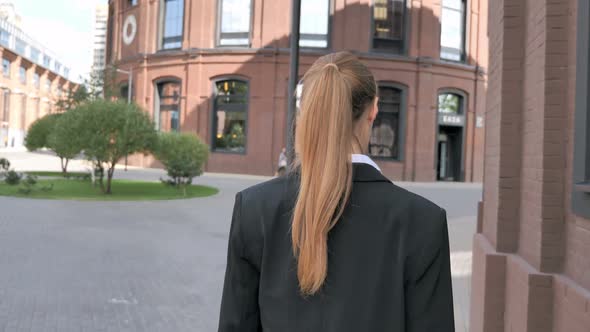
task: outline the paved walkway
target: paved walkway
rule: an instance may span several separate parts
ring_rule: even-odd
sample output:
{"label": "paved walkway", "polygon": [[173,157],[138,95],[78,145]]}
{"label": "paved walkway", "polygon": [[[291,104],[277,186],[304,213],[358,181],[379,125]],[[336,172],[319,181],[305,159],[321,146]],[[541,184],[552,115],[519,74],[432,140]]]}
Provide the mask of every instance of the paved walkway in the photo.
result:
{"label": "paved walkway", "polygon": [[[218,195],[207,198],[159,202],[79,202],[0,198],[0,311],[0,331],[188,331],[207,332],[216,330],[231,210],[235,192],[266,179],[260,177],[208,174],[196,181],[221,188]],[[457,331],[467,331],[471,266],[471,239],[475,228],[476,204],[481,195],[481,186],[468,184],[404,184],[405,187],[438,203],[448,210],[452,257],[452,265]],[[59,161],[49,155],[0,151],[0,157],[8,157],[18,170],[59,170]],[[116,177],[155,180],[164,175],[162,171],[134,169],[127,172],[117,170]],[[71,169],[84,169],[83,162],[74,162]]]}

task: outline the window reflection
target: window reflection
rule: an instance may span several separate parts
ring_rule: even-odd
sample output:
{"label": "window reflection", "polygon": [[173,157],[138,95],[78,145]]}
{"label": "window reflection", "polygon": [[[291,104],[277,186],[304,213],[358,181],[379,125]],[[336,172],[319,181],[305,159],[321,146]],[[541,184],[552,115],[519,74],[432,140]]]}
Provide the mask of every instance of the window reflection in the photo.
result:
{"label": "window reflection", "polygon": [[[179,116],[180,114],[180,100],[181,82],[177,81],[168,81],[166,82],[161,82],[157,84],[156,95],[156,101],[154,119],[156,122],[156,127],[159,131],[168,132],[176,132],[180,130]],[[128,93],[128,90],[123,90],[122,93]],[[128,97],[125,94],[125,99]]]}
{"label": "window reflection", "polygon": [[403,52],[405,35],[405,30],[406,0],[375,0],[373,8],[373,18],[374,22],[373,31],[373,48],[377,49],[388,50],[397,53]]}
{"label": "window reflection", "polygon": [[442,0],[442,6],[441,29],[441,52],[440,57],[443,59],[455,61],[464,61],[465,45],[465,9],[466,7],[465,0]]}
{"label": "window reflection", "polygon": [[320,48],[324,48],[328,47],[329,26],[329,12],[330,0],[301,0],[301,7],[300,38],[299,43],[301,47]]}
{"label": "window reflection", "polygon": [[184,0],[162,0],[163,10],[162,14],[163,16],[162,38],[161,43],[161,49],[178,49],[182,48],[183,29],[184,11]]}
{"label": "window reflection", "polygon": [[218,44],[221,46],[248,46],[250,43],[251,8],[251,0],[221,0],[220,21],[220,31]]}
{"label": "window reflection", "polygon": [[369,147],[370,156],[377,157],[399,159],[400,157],[399,151],[400,137],[400,113],[402,105],[402,90],[394,87],[379,87],[379,111],[377,117],[374,122]]}
{"label": "window reflection", "polygon": [[216,92],[214,104],[214,127],[213,149],[216,151],[224,151],[238,153],[244,153],[246,146],[246,131],[248,103],[248,83],[243,81],[235,80],[224,80],[216,83]]}

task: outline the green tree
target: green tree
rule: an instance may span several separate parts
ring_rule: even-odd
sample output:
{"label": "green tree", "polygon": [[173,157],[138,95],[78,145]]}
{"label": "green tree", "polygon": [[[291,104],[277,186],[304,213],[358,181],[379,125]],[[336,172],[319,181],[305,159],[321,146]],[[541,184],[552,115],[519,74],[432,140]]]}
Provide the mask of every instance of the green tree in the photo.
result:
{"label": "green tree", "polygon": [[49,148],[48,143],[48,138],[50,133],[54,130],[55,126],[60,114],[49,114],[39,119],[32,123],[27,132],[25,139],[25,147],[30,151],[35,151],[42,148]]}
{"label": "green tree", "polygon": [[64,98],[60,99],[56,104],[57,109],[63,112],[71,110],[90,99],[90,95],[87,89],[84,85],[80,85],[75,89],[70,88],[67,92]]}
{"label": "green tree", "polygon": [[195,134],[183,133],[162,133],[158,136],[158,140],[154,152],[155,157],[164,165],[171,180],[170,182],[180,189],[181,187],[186,197],[186,187],[192,183],[193,178],[202,174],[204,165],[208,157],[208,146],[199,139]]}
{"label": "green tree", "polygon": [[147,113],[134,104],[129,104],[122,102],[97,99],[79,106],[73,113],[74,120],[77,124],[79,141],[86,157],[95,163],[97,169],[104,171],[106,166],[107,183],[105,187],[104,180],[100,177],[100,186],[104,193],[111,194],[111,186],[116,164],[126,155],[138,152],[148,153],[153,147],[157,138],[153,123]]}
{"label": "green tree", "polygon": [[82,149],[82,143],[80,140],[80,123],[72,120],[76,115],[70,115],[70,111],[58,117],[52,131],[48,136],[47,140],[48,142],[48,146],[60,159],[63,174],[66,175],[69,161],[81,153]]}

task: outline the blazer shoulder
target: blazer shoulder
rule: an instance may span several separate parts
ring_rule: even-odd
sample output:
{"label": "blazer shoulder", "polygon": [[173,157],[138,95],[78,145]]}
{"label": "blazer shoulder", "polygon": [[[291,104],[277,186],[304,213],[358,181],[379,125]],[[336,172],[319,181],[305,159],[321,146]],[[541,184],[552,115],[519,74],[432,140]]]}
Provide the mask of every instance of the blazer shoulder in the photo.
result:
{"label": "blazer shoulder", "polygon": [[255,201],[262,202],[268,202],[277,201],[284,196],[293,184],[294,179],[286,176],[278,177],[255,185],[243,190],[239,194],[241,195],[244,202],[251,203]]}

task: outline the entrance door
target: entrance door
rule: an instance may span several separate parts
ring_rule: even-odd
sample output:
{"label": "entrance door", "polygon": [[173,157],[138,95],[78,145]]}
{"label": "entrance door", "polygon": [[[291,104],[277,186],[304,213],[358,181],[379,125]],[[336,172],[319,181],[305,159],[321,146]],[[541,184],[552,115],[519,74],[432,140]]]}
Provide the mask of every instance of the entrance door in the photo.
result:
{"label": "entrance door", "polygon": [[463,128],[461,127],[445,126],[439,126],[438,149],[438,156],[437,179],[441,181],[462,181],[461,167],[462,159],[462,150]]}

